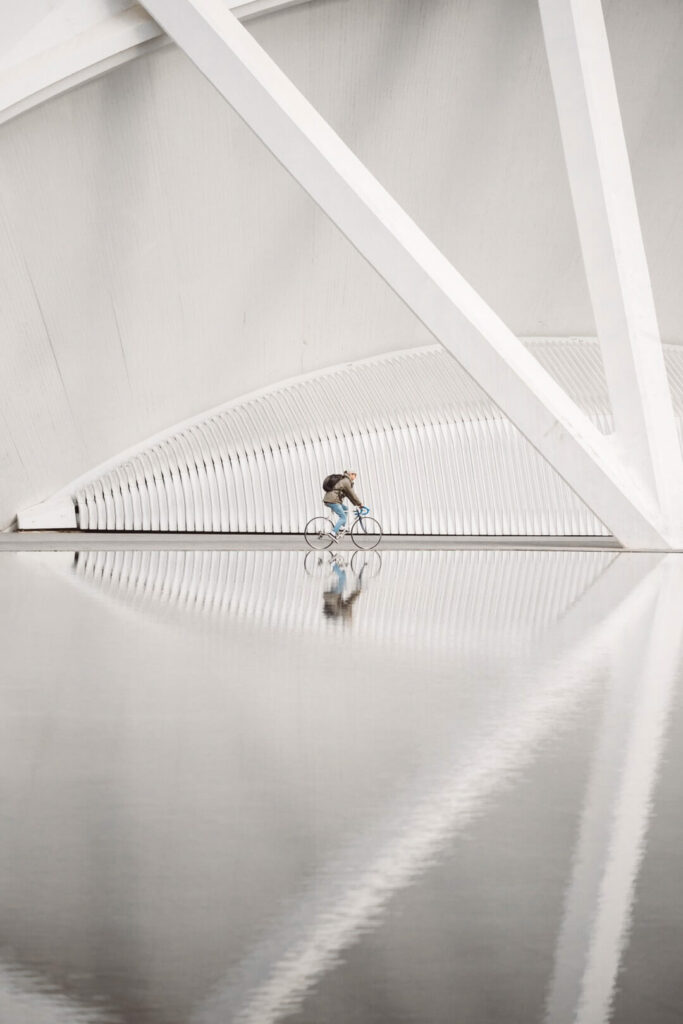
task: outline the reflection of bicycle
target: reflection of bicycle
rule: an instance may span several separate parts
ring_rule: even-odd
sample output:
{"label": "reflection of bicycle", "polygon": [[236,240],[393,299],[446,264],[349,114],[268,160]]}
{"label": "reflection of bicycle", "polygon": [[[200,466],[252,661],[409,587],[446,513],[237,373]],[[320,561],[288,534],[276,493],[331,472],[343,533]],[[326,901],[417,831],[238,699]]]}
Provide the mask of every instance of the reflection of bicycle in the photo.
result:
{"label": "reflection of bicycle", "polygon": [[371,579],[378,575],[381,568],[382,562],[381,554],[375,550],[359,551],[354,552],[351,558],[350,566],[351,570],[358,578]]}
{"label": "reflection of bicycle", "polygon": [[342,555],[320,550],[309,550],[306,555],[304,561],[304,569],[307,575],[316,578],[323,578],[329,575],[335,562],[343,569],[349,568],[354,575],[359,578],[371,579],[379,574],[382,564],[381,554],[376,550],[365,551],[361,550],[355,551],[349,560]]}
{"label": "reflection of bicycle", "polygon": [[[355,510],[355,520],[349,532],[352,540],[357,547],[362,550],[369,550],[375,548],[379,543],[382,537],[382,528],[378,521],[369,515],[369,508],[365,506]],[[304,535],[307,542],[314,549],[323,550],[331,546],[338,538],[333,532],[333,521],[324,515],[312,519],[306,524]]]}
{"label": "reflection of bicycle", "polygon": [[[323,550],[312,550],[307,552],[304,561],[304,568],[308,576],[323,578],[331,573],[333,561],[336,561],[342,569],[351,568],[347,560],[338,555],[336,557],[332,552],[327,553]],[[355,552],[353,557],[362,556],[361,552]]]}

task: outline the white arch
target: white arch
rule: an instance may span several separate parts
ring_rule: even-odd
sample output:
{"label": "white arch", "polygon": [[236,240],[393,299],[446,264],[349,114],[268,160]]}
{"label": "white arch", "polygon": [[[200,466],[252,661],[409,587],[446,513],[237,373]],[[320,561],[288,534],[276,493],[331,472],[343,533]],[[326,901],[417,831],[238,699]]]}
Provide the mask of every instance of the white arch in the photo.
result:
{"label": "white arch", "polygon": [[[18,513],[20,529],[79,528],[83,530],[299,533],[320,507],[322,476],[352,461],[358,462],[363,499],[375,509],[386,533],[427,535],[606,536],[608,531],[441,346],[428,346],[332,367],[245,395],[166,430],[80,477],[47,502]],[[612,420],[596,342],[583,339],[529,340],[528,349],[571,394],[599,431],[610,431]],[[667,345],[666,358],[672,376],[679,427],[683,411],[683,350]]]}
{"label": "white arch", "polygon": [[[171,40],[143,7],[131,0],[61,0],[56,4],[45,3],[44,15],[0,54],[0,124],[58,95],[152,50],[169,44]],[[225,5],[241,20],[311,1],[307,0],[225,0]],[[8,39],[10,34],[0,15],[0,39]]]}

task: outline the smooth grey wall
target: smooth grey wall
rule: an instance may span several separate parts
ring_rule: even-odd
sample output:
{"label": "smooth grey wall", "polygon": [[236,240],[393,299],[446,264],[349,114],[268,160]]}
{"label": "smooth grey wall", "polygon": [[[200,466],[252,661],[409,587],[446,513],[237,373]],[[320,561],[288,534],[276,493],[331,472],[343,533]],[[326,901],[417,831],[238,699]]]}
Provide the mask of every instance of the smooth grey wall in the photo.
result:
{"label": "smooth grey wall", "polygon": [[[3,371],[0,377],[0,525],[104,459],[192,414],[268,383],[322,367],[432,339],[177,49],[171,47],[138,60],[0,127],[0,323]],[[516,332],[525,336],[591,334],[594,329],[569,196],[536,3],[527,0],[314,0],[308,4],[249,22],[250,30],[410,213]],[[676,0],[620,0],[605,7],[663,337],[680,342],[683,305],[677,276],[683,253],[679,191],[683,173],[683,133],[678,112],[683,91],[683,6]]]}

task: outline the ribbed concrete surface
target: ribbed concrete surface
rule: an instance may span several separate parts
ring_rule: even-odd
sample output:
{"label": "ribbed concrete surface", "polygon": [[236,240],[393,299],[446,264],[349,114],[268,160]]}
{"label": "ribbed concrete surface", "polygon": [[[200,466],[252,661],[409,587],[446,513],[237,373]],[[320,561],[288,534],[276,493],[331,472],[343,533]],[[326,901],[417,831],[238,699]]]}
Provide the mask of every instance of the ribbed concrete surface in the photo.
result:
{"label": "ribbed concrete surface", "polygon": [[[461,649],[481,646],[484,638],[509,631],[517,644],[547,632],[604,572],[617,555],[609,551],[572,552],[539,551],[516,555],[505,551],[392,551],[343,556],[337,561],[349,591],[363,592],[381,575],[382,601],[368,599],[353,606],[354,640],[364,638],[374,645],[388,643],[429,650],[450,647],[457,641]],[[322,611],[323,594],[336,584],[329,556],[305,555],[298,551],[194,551],[93,551],[81,553],[67,569],[79,583],[89,585],[107,597],[149,612],[231,619],[295,632],[322,632],[335,625]]]}
{"label": "ribbed concrete surface", "polygon": [[[606,529],[441,346],[430,346],[335,368],[226,405],[161,436],[72,491],[82,530],[254,533],[301,533],[308,519],[320,512],[322,476],[349,467],[359,470],[358,489],[388,534],[478,536],[608,536]],[[586,339],[530,341],[530,349],[605,433],[612,428],[598,345]],[[671,346],[666,349],[678,415],[683,411],[683,351]]]}

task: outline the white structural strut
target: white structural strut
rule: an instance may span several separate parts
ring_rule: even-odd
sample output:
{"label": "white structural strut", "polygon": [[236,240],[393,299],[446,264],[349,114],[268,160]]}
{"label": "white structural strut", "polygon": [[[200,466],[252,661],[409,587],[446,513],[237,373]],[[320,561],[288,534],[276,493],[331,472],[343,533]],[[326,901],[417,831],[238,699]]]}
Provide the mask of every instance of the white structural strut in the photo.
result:
{"label": "white structural strut", "polygon": [[683,513],[683,465],[664,360],[602,9],[600,0],[539,0],[546,46],[580,240],[614,418],[616,438],[622,454],[652,487],[665,520],[679,522]]}
{"label": "white structural strut", "polygon": [[616,446],[599,432],[474,290],[465,281],[318,114],[220,0],[146,0],[147,9],[376,270],[626,547],[666,548],[676,544],[679,538],[662,519],[654,494],[618,456]]}
{"label": "white structural strut", "polygon": [[[19,40],[0,49],[0,124],[59,94],[77,86],[151,50],[169,43],[169,38],[144,8],[130,0],[59,0],[55,3],[45,1],[45,12]],[[241,20],[283,8],[309,2],[309,0],[224,0],[225,5]],[[3,39],[3,16],[0,12],[0,40]]]}

